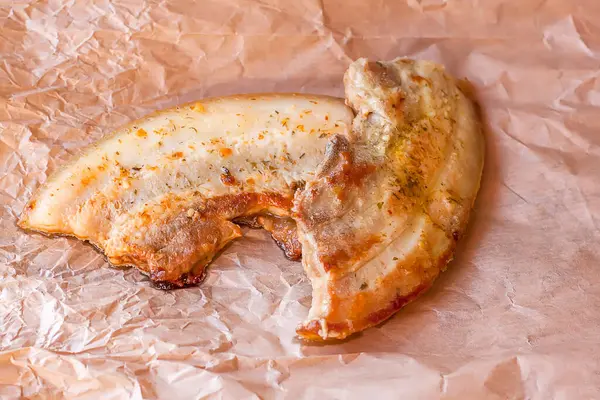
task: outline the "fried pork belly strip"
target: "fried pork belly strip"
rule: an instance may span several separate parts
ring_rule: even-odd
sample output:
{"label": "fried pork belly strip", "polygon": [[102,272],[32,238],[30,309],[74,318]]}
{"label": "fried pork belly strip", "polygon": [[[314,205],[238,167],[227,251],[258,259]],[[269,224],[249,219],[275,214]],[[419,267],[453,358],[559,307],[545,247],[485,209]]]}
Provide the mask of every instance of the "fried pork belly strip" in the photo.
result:
{"label": "fried pork belly strip", "polygon": [[474,104],[461,92],[454,79],[447,75],[441,66],[429,62],[400,59],[389,62],[371,62],[361,59],[351,65],[344,79],[347,102],[356,113],[350,137],[340,135],[332,138],[316,178],[309,181],[295,201],[294,216],[298,224],[304,267],[313,285],[312,306],[307,319],[298,329],[298,335],[310,340],[341,339],[385,320],[428,288],[451,259],[457,240],[463,235],[479,186],[483,163],[483,137]]}
{"label": "fried pork belly strip", "polygon": [[56,173],[39,189],[26,208],[19,223],[21,227],[49,234],[70,235],[92,243],[104,252],[112,264],[135,266],[150,276],[153,281],[166,288],[199,283],[206,266],[227,243],[241,235],[240,226],[230,221],[242,217],[255,217],[252,223],[267,227],[291,257],[298,258],[300,250],[295,235],[295,226],[289,217],[295,190],[313,177],[318,165],[322,161],[327,141],[331,136],[347,134],[353,115],[341,100],[327,96],[291,95],[249,95],[211,99],[159,112],[132,123],[87,149],[69,165]]}

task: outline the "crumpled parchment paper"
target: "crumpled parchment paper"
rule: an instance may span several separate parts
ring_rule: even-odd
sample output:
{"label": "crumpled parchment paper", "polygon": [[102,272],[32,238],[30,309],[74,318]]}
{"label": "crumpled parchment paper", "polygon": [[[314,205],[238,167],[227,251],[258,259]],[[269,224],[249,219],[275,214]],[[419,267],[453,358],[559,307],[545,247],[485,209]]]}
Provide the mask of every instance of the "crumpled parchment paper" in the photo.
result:
{"label": "crumpled parchment paper", "polygon": [[[117,0],[24,0],[0,4],[0,398],[167,399],[233,398],[350,399],[571,399],[600,397],[600,183],[600,3],[593,0],[369,0]],[[111,269],[101,255],[87,245],[72,239],[52,239],[18,230],[14,223],[36,185],[83,147],[125,123],[157,109],[209,96],[242,92],[297,91],[343,96],[342,75],[350,61],[361,56],[386,60],[402,55],[444,62],[450,72],[471,81],[485,117],[487,150],[483,184],[468,231],[449,269],[425,295],[384,324],[342,343],[324,346],[304,344],[295,339],[294,327],[307,314],[311,289],[299,263],[287,261],[265,232],[250,230],[219,257],[202,287],[167,292],[155,290],[138,271]]]}

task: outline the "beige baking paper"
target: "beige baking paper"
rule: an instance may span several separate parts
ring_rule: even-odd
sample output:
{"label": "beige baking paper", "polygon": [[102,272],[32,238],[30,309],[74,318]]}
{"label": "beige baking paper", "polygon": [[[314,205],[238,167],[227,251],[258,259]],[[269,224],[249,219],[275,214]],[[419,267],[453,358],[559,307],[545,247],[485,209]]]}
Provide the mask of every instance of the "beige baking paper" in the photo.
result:
{"label": "beige baking paper", "polygon": [[[600,2],[593,0],[361,0],[156,0],[2,1],[0,23],[0,398],[143,399],[259,399],[600,399]],[[112,269],[94,248],[72,239],[52,239],[18,230],[14,223],[35,187],[82,148],[121,125],[154,110],[200,98],[242,92],[306,92],[343,96],[342,75],[351,60],[361,57],[389,59],[401,55],[444,62],[450,72],[471,82],[485,117],[487,152],[482,186],[468,231],[451,266],[429,292],[384,324],[344,342],[325,346],[304,344],[295,338],[294,327],[306,316],[310,301],[310,286],[299,263],[287,261],[265,232],[250,230],[214,262],[202,287],[167,292],[155,290],[138,271]]]}

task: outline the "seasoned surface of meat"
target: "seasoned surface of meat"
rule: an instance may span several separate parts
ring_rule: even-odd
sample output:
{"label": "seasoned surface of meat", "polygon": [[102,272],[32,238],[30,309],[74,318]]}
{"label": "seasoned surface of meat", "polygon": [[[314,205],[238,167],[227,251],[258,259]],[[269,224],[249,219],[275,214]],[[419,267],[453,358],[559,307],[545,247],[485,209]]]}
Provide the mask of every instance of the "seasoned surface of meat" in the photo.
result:
{"label": "seasoned surface of meat", "polygon": [[294,211],[303,248],[303,265],[313,285],[312,305],[308,318],[297,330],[302,337],[315,340],[342,338],[385,320],[429,287],[451,258],[457,241],[464,232],[479,186],[483,163],[483,137],[474,106],[440,66],[429,62],[398,59],[391,62],[371,62],[361,59],[351,65],[345,76],[346,101],[356,113],[351,135],[332,137],[317,175],[296,197]]}
{"label": "seasoned surface of meat", "polygon": [[347,134],[353,115],[341,100],[323,96],[291,95],[248,95],[211,99],[155,113],[119,130],[83,152],[81,156],[52,176],[27,205],[19,223],[21,227],[46,233],[70,235],[90,242],[102,250],[113,265],[132,265],[146,273],[162,288],[180,287],[197,283],[202,279],[205,267],[228,242],[241,235],[241,230],[232,220],[240,217],[262,215],[263,223],[291,257],[300,257],[299,244],[283,221],[269,219],[273,217],[289,217],[295,190],[313,176],[323,156],[329,137]]}

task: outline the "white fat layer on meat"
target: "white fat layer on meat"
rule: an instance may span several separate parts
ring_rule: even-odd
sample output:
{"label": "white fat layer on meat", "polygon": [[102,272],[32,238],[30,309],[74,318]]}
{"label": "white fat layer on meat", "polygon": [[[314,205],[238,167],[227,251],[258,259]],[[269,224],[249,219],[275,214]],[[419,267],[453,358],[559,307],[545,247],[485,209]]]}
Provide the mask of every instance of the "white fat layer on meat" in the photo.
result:
{"label": "white fat layer on meat", "polygon": [[[54,175],[35,196],[35,206],[23,217],[22,226],[52,233],[65,233],[100,242],[105,239],[111,224],[101,221],[106,219],[120,223],[130,215],[148,207],[159,207],[160,200],[167,195],[188,196],[196,191],[206,198],[249,191],[282,193],[291,196],[293,183],[310,179],[323,157],[328,138],[336,134],[346,134],[353,115],[341,100],[318,96],[286,95],[257,95],[214,99],[195,103],[160,112],[135,122],[117,131],[90,148],[72,163]],[[237,185],[225,185],[220,177],[229,175],[235,179]],[[103,212],[99,216],[96,207],[90,207],[90,201],[97,201]]]}

